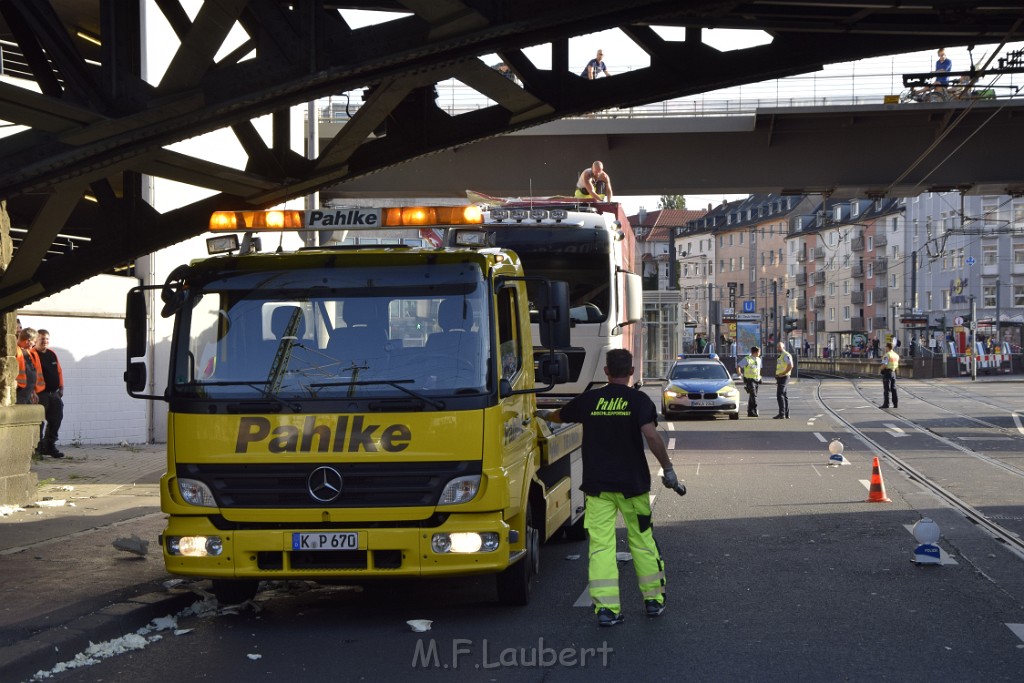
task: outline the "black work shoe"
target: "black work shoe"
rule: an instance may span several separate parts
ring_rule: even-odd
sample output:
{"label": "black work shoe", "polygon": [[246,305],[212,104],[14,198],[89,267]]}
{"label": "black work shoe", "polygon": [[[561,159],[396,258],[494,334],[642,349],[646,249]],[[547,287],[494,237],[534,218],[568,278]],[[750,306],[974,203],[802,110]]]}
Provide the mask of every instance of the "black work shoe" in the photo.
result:
{"label": "black work shoe", "polygon": [[597,613],[599,627],[609,627],[623,623],[624,617],[620,612],[618,614],[607,608],[600,608]]}
{"label": "black work shoe", "polygon": [[888,404],[884,404],[879,406],[880,409],[889,409],[890,406]]}
{"label": "black work shoe", "polygon": [[785,419],[786,416],[782,414],[779,414],[775,416],[774,415],[772,419]]}
{"label": "black work shoe", "polygon": [[54,458],[62,458],[66,455],[55,448],[53,450],[47,453],[47,455],[49,455]]}
{"label": "black work shoe", "polygon": [[646,615],[651,618],[660,616],[664,611],[666,607],[665,602],[659,602],[653,599],[645,600],[645,607]]}

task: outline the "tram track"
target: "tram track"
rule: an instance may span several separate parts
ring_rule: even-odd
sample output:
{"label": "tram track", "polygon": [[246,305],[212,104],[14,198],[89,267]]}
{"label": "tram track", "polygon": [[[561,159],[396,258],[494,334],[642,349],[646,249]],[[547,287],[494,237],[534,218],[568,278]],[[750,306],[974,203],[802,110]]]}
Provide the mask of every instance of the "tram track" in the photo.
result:
{"label": "tram track", "polygon": [[[822,409],[873,450],[882,456],[918,484],[958,511],[969,521],[1003,545],[1019,559],[1024,560],[1024,539],[1002,525],[990,519],[976,508],[933,481],[929,477],[855,425],[838,411],[831,408],[822,394],[822,380],[815,378],[818,383],[815,389],[815,398]],[[965,447],[943,436],[922,428],[911,421],[893,414],[892,419],[911,425],[920,432],[945,445],[997,467],[1024,481],[1024,470],[989,457]],[[842,378],[850,383],[861,398],[867,398],[854,379]]]}

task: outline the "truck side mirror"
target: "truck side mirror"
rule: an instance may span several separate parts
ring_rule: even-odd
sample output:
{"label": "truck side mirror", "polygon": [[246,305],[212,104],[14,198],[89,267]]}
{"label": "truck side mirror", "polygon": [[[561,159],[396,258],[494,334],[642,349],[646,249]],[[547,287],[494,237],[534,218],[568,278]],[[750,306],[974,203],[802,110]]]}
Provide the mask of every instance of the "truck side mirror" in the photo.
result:
{"label": "truck side mirror", "polygon": [[559,384],[569,382],[569,367],[568,358],[565,353],[545,353],[540,355],[535,359],[537,363],[537,370],[536,375],[544,382],[548,384]]}
{"label": "truck side mirror", "polygon": [[146,364],[143,362],[131,362],[124,374],[124,378],[128,393],[131,395],[140,393],[146,388]]}
{"label": "truck side mirror", "polygon": [[539,327],[542,346],[549,348],[567,348],[571,346],[570,335],[569,292],[568,283],[563,281],[549,281],[546,286],[539,287],[537,293],[537,308],[539,312]]}
{"label": "truck side mirror", "polygon": [[127,296],[125,321],[127,353],[129,362],[134,358],[145,357],[147,350],[147,307],[144,291],[136,288],[131,290]]}

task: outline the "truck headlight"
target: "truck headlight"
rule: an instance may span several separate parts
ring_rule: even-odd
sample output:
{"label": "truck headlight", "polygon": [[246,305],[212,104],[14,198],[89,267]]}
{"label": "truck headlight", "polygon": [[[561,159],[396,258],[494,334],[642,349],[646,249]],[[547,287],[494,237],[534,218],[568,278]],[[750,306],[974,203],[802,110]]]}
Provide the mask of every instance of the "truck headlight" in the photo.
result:
{"label": "truck headlight", "polygon": [[192,505],[207,507],[217,507],[217,503],[209,487],[203,482],[197,480],[184,478],[177,479],[179,491],[184,501]]}
{"label": "truck headlight", "polygon": [[437,533],[432,536],[431,545],[433,551],[438,554],[459,553],[493,552],[500,546],[500,535],[495,532],[454,532],[452,533]]}
{"label": "truck headlight", "polygon": [[447,505],[464,503],[473,499],[479,490],[481,475],[472,475],[455,478],[449,481],[441,493],[438,503],[438,505]]}
{"label": "truck headlight", "polygon": [[169,536],[167,540],[167,550],[169,554],[179,556],[195,557],[218,556],[223,552],[223,543],[220,536]]}

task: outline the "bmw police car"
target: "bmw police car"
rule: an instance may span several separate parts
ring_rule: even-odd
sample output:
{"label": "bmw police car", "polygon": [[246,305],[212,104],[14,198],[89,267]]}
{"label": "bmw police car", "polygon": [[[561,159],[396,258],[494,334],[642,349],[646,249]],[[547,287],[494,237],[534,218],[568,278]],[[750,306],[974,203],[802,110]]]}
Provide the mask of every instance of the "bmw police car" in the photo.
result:
{"label": "bmw police car", "polygon": [[704,414],[709,415],[726,414],[733,420],[739,419],[740,393],[726,368],[718,359],[700,358],[686,358],[674,362],[668,374],[667,383],[662,396],[662,415],[667,420],[673,415],[693,415]]}

